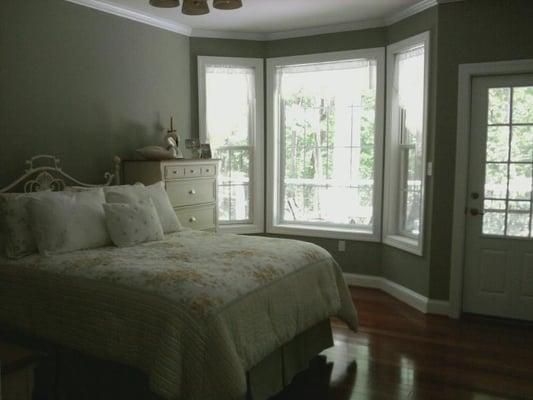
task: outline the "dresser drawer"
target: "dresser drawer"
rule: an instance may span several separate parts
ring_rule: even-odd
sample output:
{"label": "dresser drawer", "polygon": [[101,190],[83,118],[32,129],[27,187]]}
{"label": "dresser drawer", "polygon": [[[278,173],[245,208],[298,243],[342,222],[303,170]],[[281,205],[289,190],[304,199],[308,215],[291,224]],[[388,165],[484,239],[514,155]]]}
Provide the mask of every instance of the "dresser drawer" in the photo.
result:
{"label": "dresser drawer", "polygon": [[183,227],[200,230],[207,229],[211,229],[215,228],[216,224],[216,212],[214,204],[209,206],[193,207],[188,207],[180,208],[175,210],[178,217]]}
{"label": "dresser drawer", "polygon": [[165,166],[164,169],[164,176],[166,180],[176,179],[179,178],[183,178],[185,175],[185,167],[176,165],[172,165],[174,166]]}
{"label": "dresser drawer", "polygon": [[205,166],[202,166],[201,169],[201,175],[203,176],[210,177],[214,177],[216,174],[216,167],[213,165],[209,165]]}
{"label": "dresser drawer", "polygon": [[175,207],[191,205],[203,203],[214,202],[216,197],[215,196],[216,191],[215,180],[211,179],[199,179],[197,180],[188,180],[172,181],[166,182],[166,189],[172,205]]}
{"label": "dresser drawer", "polygon": [[202,175],[201,172],[201,166],[191,165],[187,166],[185,166],[185,177],[199,177]]}

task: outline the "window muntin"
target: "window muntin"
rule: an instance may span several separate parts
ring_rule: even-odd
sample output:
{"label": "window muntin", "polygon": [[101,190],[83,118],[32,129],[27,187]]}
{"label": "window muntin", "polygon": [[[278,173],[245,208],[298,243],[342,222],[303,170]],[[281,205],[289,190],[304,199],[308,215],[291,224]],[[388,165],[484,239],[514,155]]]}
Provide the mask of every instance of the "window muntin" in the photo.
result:
{"label": "window muntin", "polygon": [[488,88],[488,108],[484,195],[483,234],[500,236],[529,238],[533,237],[532,221],[532,196],[533,182],[532,178],[533,162],[533,87],[522,87]]}

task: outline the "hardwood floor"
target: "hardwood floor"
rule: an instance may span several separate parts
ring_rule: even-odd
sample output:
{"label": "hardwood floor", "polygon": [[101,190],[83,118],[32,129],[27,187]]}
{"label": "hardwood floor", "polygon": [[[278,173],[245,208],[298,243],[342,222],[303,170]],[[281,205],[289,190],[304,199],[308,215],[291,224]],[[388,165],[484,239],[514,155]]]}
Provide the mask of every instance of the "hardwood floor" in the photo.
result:
{"label": "hardwood floor", "polygon": [[384,293],[373,289],[352,288],[352,295],[359,314],[360,328],[358,333],[352,333],[341,321],[334,321],[334,335],[336,346],[326,351],[280,395],[276,396],[274,400],[303,399],[333,399],[337,400],[370,399],[458,399],[484,400],[489,399],[533,399],[533,326],[473,316],[467,316],[458,321],[442,317],[424,315]]}

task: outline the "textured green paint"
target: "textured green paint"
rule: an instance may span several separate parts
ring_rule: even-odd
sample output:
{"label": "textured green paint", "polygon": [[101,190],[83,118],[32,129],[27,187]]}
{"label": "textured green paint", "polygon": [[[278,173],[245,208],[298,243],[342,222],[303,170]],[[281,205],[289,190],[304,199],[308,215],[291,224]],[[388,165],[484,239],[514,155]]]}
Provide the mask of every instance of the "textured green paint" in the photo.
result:
{"label": "textured green paint", "polygon": [[267,42],[265,56],[269,58],[318,53],[349,50],[383,47],[386,43],[386,32],[385,28],[375,28],[363,30],[352,31],[318,35],[314,36],[276,40]]}
{"label": "textured green paint", "polygon": [[113,155],[129,156],[136,147],[160,142],[170,114],[175,116],[177,128],[183,137],[190,136],[190,81],[189,38],[61,0],[1,0],[0,5],[0,132],[0,186],[6,184],[23,170],[25,159],[39,153],[54,154],[62,159],[64,169],[92,182],[102,182],[104,170],[111,170]]}
{"label": "textured green paint", "polygon": [[436,131],[434,178],[434,197],[432,235],[431,269],[429,294],[431,298],[448,299],[449,290],[455,159],[456,143],[458,66],[464,63],[472,63],[533,58],[533,2],[529,0],[468,0],[463,2],[444,4],[439,6],[438,67]]}

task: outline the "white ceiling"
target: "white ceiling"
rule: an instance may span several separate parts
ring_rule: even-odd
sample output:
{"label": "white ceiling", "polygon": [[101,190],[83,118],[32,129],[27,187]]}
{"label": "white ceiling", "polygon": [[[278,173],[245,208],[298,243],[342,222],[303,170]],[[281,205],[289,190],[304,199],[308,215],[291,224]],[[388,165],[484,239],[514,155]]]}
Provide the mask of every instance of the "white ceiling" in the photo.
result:
{"label": "white ceiling", "polygon": [[120,15],[165,28],[194,36],[229,37],[257,39],[273,39],[285,37],[303,36],[315,33],[322,33],[382,26],[399,17],[410,15],[437,3],[437,0],[243,0],[243,7],[237,10],[223,11],[212,8],[212,0],[208,0],[211,10],[209,14],[201,16],[189,16],[182,14],[180,8],[161,9],[150,6],[148,0],[66,0]]}

